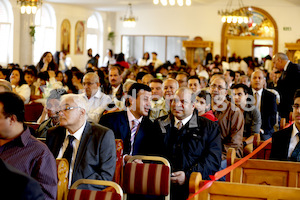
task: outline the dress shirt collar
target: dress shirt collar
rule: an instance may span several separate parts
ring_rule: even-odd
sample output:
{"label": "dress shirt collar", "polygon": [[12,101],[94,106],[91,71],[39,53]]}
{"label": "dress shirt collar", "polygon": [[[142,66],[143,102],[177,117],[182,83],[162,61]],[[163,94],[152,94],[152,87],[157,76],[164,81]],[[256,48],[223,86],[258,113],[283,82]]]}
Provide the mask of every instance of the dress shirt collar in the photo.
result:
{"label": "dress shirt collar", "polygon": [[121,85],[120,83],[117,87],[112,86],[112,89],[113,93],[116,93],[119,89]]}
{"label": "dress shirt collar", "polygon": [[296,126],[294,122],[293,126],[292,135],[291,133],[291,138],[295,137],[299,131]]}
{"label": "dress shirt collar", "polygon": [[29,139],[31,135],[30,131],[28,127],[22,126],[24,127],[24,131],[22,133],[18,138],[21,138],[19,139],[23,146],[26,146],[28,144],[29,140]]}
{"label": "dress shirt collar", "polygon": [[66,131],[67,135],[66,133],[66,138],[64,139],[68,139],[68,135],[73,135],[76,139],[76,140],[80,141],[85,127],[86,125],[86,120],[83,125],[73,134],[71,134],[68,130],[68,128]]}
{"label": "dress shirt collar", "polygon": [[193,113],[192,114],[185,118],[186,119],[181,120],[177,119],[178,118],[174,117],[175,121],[175,126],[179,121],[183,122],[182,123],[184,127],[187,123],[192,117]]}
{"label": "dress shirt collar", "polygon": [[102,98],[101,97],[101,92],[99,88],[98,89],[98,90],[94,96],[92,96],[98,99]]}
{"label": "dress shirt collar", "polygon": [[164,102],[164,98],[162,96],[161,98],[156,101],[152,100],[151,99],[151,104],[152,106],[157,105],[159,105],[163,103]]}
{"label": "dress shirt collar", "polygon": [[[129,108],[127,111],[127,114],[130,127],[131,130],[132,125],[131,121],[136,119],[133,114],[131,112]],[[136,120],[140,121],[138,122],[141,123],[143,116],[142,116],[138,119]]]}
{"label": "dress shirt collar", "polygon": [[288,60],[284,67],[284,71],[286,71],[289,63],[291,62]]}
{"label": "dress shirt collar", "polygon": [[252,88],[253,95],[255,95],[256,91],[259,95],[260,98],[262,95],[263,88],[259,90],[258,91]]}

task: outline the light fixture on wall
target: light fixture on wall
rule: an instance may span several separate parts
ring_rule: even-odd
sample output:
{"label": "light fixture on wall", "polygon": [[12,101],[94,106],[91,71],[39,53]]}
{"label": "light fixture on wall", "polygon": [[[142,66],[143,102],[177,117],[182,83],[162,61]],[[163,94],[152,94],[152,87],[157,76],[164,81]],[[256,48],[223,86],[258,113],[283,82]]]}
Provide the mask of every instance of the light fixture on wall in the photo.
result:
{"label": "light fixture on wall", "polygon": [[253,16],[251,7],[248,8],[244,6],[242,0],[238,0],[239,9],[233,9],[232,6],[232,0],[229,0],[225,9],[226,10],[219,10],[217,13],[223,17],[221,19],[223,23],[227,22],[228,23],[240,23],[238,24],[244,23],[248,23],[250,18]]}
{"label": "light fixture on wall", "polygon": [[37,7],[43,4],[42,0],[17,0],[17,3],[20,4],[21,14],[24,14],[26,12],[28,14],[35,14],[37,11]]}
{"label": "light fixture on wall", "polygon": [[183,6],[185,4],[187,6],[191,6],[192,0],[153,0],[153,4],[158,5],[160,3],[164,6],[170,5],[171,6],[175,6],[177,2],[178,7],[179,6]]}
{"label": "light fixture on wall", "polygon": [[132,8],[132,4],[130,3],[129,3],[125,13],[124,17],[121,17],[121,21],[123,21],[123,26],[126,27],[132,28],[135,27],[137,19],[138,18],[133,16]]}

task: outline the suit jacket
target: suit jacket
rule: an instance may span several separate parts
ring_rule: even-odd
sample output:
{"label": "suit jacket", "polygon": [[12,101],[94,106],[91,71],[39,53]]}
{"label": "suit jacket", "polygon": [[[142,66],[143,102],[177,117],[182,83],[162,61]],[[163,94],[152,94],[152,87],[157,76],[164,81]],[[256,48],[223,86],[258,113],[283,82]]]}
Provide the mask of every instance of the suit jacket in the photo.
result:
{"label": "suit jacket", "polygon": [[3,199],[12,199],[41,200],[45,199],[44,194],[39,183],[34,179],[28,175],[18,170],[17,169],[10,165],[5,163],[1,158],[0,160],[0,180],[1,178],[0,186],[2,193],[2,195],[1,195]]}
{"label": "suit jacket", "polygon": [[[113,130],[116,139],[122,139],[124,146],[124,154],[129,154],[131,149],[131,145],[130,141],[131,133],[127,113],[127,111],[120,111],[106,114],[102,116],[99,123],[102,125],[107,127]],[[143,117],[143,118],[138,128],[137,133],[135,137],[133,151],[132,155],[137,155],[137,154],[141,155],[145,154],[146,155],[152,154],[153,155],[158,155],[161,151],[157,148],[153,148],[153,142],[155,142],[156,137],[156,133],[152,132],[153,125],[152,121],[147,117]]]}
{"label": "suit jacket", "polygon": [[[261,123],[262,121],[261,129],[265,130],[264,131],[264,134],[271,136],[274,131],[274,128],[273,128],[276,123],[277,107],[276,100],[276,96],[271,92],[265,89],[264,88],[262,92],[261,103],[261,111],[260,109],[261,117]],[[252,90],[250,90],[251,92],[252,94]]]}
{"label": "suit jacket", "polygon": [[287,128],[286,128],[274,133],[272,137],[272,146],[271,150],[270,159],[279,160],[288,160],[288,153],[291,136],[293,128],[293,125],[292,125]]}
{"label": "suit jacket", "polygon": [[[99,125],[87,122],[83,132],[77,152],[74,165],[71,183],[72,185],[76,180],[81,179],[107,180],[111,181],[113,178],[116,162],[116,153],[115,140],[114,135],[112,131],[104,127]],[[46,142],[47,145],[53,154],[56,159],[58,155],[63,143],[66,136],[66,129],[63,127],[56,127],[48,130]],[[78,188],[83,189],[92,189],[97,186],[83,185]],[[96,187],[102,189],[104,187]]]}
{"label": "suit jacket", "polygon": [[289,114],[292,109],[293,102],[293,98],[294,94],[297,89],[300,89],[300,65],[290,62],[289,63],[286,70],[287,71],[282,72],[282,74],[277,83],[277,89],[279,93],[281,98],[279,108],[279,112],[281,117],[289,118]]}
{"label": "suit jacket", "polygon": [[191,119],[178,131],[174,124],[175,119],[172,114],[159,118],[155,122],[155,132],[159,132],[161,133],[165,149],[163,154],[171,163],[172,171],[184,171],[188,180],[192,172],[201,172],[202,177],[204,180],[208,180],[210,175],[212,175],[219,170],[220,164],[221,163],[222,149],[221,136],[219,126],[217,123],[197,115],[197,112],[194,112]]}

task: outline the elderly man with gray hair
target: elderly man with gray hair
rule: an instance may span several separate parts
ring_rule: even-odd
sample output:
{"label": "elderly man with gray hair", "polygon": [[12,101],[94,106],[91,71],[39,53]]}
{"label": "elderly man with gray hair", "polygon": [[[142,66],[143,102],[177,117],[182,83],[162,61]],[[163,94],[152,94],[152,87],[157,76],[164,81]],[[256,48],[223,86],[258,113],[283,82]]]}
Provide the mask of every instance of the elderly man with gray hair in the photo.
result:
{"label": "elderly man with gray hair", "polygon": [[[60,126],[49,130],[47,136],[46,143],[53,154],[55,158],[65,158],[68,160],[70,168],[69,173],[69,187],[76,181],[80,179],[84,179],[107,180],[111,181],[113,177],[115,169],[116,159],[115,140],[114,133],[109,129],[100,125],[88,122],[86,114],[87,104],[86,96],[73,94],[68,94],[61,97],[61,100],[58,113],[59,115]],[[102,189],[104,188],[90,185],[84,185],[79,187],[82,189]]]}
{"label": "elderly man with gray hair", "polygon": [[87,98],[88,99],[87,104],[87,108],[86,113],[87,111],[87,120],[96,123],[98,123],[101,116],[103,112],[107,107],[108,104],[112,103],[111,97],[107,95],[102,92],[101,93],[100,87],[99,76],[95,73],[91,72],[86,74],[83,78],[84,94]]}

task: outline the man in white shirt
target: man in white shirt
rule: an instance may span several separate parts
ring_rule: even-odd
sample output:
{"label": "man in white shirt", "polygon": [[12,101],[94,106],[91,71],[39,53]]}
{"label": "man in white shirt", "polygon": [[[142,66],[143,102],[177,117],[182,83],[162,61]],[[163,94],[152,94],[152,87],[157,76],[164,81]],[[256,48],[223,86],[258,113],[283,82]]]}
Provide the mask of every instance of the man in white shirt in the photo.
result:
{"label": "man in white shirt", "polygon": [[[107,180],[111,181],[113,178],[116,162],[116,150],[114,133],[108,128],[92,123],[87,122],[86,118],[87,100],[83,95],[68,94],[61,97],[59,116],[60,126],[48,130],[46,142],[47,145],[53,154],[55,158],[65,158],[68,160],[70,168],[69,173],[69,187],[76,181],[80,179],[88,179]],[[104,188],[90,185],[81,185],[80,189],[102,189]]]}
{"label": "man in white shirt", "polygon": [[150,85],[152,95],[151,104],[151,108],[149,116],[149,118],[153,121],[159,117],[161,117],[168,114],[168,111],[166,107],[164,98],[163,97],[163,88],[162,90],[163,85],[163,81],[160,79],[155,78],[150,81]]}
{"label": "man in white shirt", "polygon": [[111,98],[107,95],[101,92],[100,87],[99,76],[95,73],[91,72],[86,74],[83,78],[83,84],[85,92],[84,95],[88,98],[87,113],[87,120],[96,123],[98,123],[101,115],[106,108],[108,104],[112,102]]}
{"label": "man in white shirt", "polygon": [[157,54],[156,52],[152,52],[151,55],[152,55],[152,59],[148,60],[147,63],[148,67],[151,63],[153,65],[154,69],[156,69],[163,64],[163,62],[157,58]]}
{"label": "man in white shirt", "polygon": [[295,93],[294,98],[293,111],[292,116],[293,114],[294,124],[286,128],[274,133],[272,139],[272,147],[271,152],[270,159],[283,160],[300,161],[300,144],[299,140],[300,134],[299,136],[300,124],[300,90],[298,89]]}

